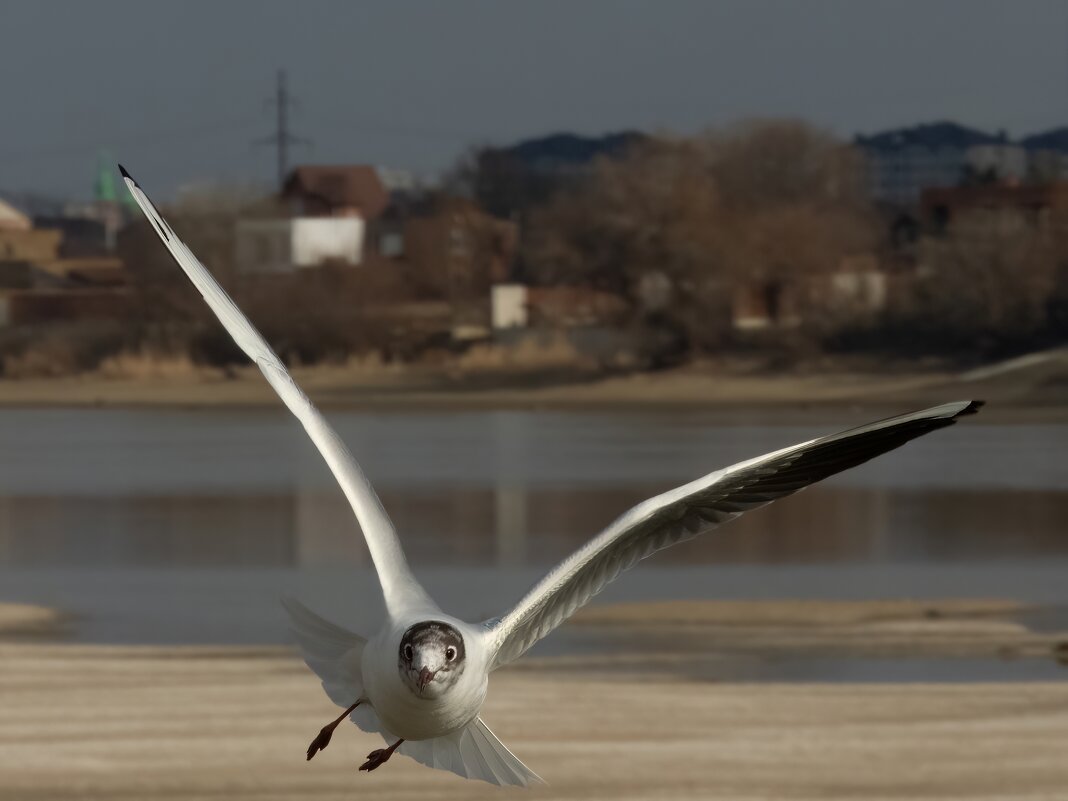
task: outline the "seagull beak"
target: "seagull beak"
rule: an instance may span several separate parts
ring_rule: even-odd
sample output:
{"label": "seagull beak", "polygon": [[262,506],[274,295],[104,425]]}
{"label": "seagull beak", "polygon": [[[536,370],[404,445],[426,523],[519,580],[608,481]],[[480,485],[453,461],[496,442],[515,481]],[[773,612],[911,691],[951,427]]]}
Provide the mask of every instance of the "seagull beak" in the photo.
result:
{"label": "seagull beak", "polygon": [[426,667],[422,667],[420,671],[418,679],[418,683],[419,691],[422,692],[428,683],[433,679],[435,672],[430,670]]}

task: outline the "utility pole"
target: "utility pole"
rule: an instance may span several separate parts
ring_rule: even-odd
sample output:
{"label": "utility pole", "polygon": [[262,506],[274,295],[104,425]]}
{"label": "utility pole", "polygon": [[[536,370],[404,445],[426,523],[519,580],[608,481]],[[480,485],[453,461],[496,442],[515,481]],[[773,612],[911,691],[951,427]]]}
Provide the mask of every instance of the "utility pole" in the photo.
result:
{"label": "utility pole", "polygon": [[275,146],[277,159],[277,177],[278,185],[280,192],[283,187],[288,170],[288,153],[290,144],[310,144],[310,140],[291,134],[289,128],[288,112],[291,105],[295,105],[295,101],[289,96],[285,70],[278,70],[275,98],[266,102],[275,105],[276,115],[276,126],[275,133],[257,140],[254,144],[261,145],[270,144]]}

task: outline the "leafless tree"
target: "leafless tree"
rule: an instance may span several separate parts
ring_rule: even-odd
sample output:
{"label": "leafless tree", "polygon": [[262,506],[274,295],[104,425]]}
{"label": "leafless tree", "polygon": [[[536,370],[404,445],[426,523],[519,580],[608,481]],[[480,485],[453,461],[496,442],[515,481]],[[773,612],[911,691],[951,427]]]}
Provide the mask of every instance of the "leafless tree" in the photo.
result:
{"label": "leafless tree", "polygon": [[672,290],[665,308],[687,331],[694,348],[715,347],[730,332],[730,298],[735,287],[750,282],[794,282],[815,311],[826,295],[802,292],[812,277],[835,271],[844,257],[869,250],[875,243],[874,217],[864,194],[859,159],[848,146],[826,134],[796,121],[763,121],[693,138],[662,138],[633,149],[622,159],[601,161],[591,180],[578,190],[561,195],[533,214],[524,242],[524,257],[535,279],[547,283],[580,282],[629,297],[636,315],[642,312],[640,289],[652,273],[664,277]]}
{"label": "leafless tree", "polygon": [[944,238],[926,240],[920,248],[922,271],[911,299],[910,315],[920,319],[922,327],[943,341],[931,344],[940,349],[947,346],[982,352],[1000,347],[1025,344],[1043,332],[1047,325],[1047,315],[1057,282],[1058,262],[1054,236],[1049,229],[1035,224],[1016,211],[1002,210],[976,210],[955,220]]}

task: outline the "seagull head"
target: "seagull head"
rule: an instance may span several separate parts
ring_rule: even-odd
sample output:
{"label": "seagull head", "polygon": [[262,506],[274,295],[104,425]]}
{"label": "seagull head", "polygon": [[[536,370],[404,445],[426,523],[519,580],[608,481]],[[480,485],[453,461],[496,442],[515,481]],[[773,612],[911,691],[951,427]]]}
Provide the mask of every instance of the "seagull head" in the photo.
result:
{"label": "seagull head", "polygon": [[442,697],[460,677],[465,667],[465,650],[463,638],[459,631],[449,624],[438,621],[425,621],[414,625],[407,629],[402,637],[398,653],[398,667],[402,680],[414,694],[421,698],[434,699]]}

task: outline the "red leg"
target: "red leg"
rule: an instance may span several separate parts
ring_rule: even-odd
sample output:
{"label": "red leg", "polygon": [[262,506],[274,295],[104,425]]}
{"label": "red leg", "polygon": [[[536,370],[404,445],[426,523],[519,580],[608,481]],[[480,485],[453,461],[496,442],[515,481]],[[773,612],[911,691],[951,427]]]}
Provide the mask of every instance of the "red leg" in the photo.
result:
{"label": "red leg", "polygon": [[336,719],[322,728],[309,746],[307,752],[307,760],[311,760],[317,752],[325,749],[330,742],[333,733],[339,724],[344,720],[361,704],[363,699],[359,699]]}
{"label": "red leg", "polygon": [[391,757],[394,752],[405,740],[399,739],[396,743],[385,749],[379,749],[374,751],[369,754],[366,762],[360,766],[359,770],[364,771],[370,771],[374,770],[386,762]]}

